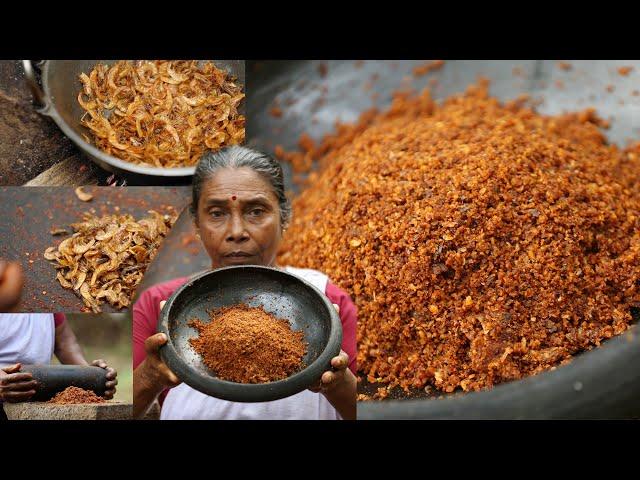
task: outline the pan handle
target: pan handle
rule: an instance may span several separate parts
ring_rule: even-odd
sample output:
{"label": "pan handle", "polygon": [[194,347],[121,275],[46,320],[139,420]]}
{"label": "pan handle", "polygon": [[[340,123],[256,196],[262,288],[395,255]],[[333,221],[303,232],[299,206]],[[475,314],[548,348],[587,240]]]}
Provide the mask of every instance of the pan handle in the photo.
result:
{"label": "pan handle", "polygon": [[[32,95],[36,109],[40,114],[47,114],[50,104],[47,97],[36,78],[34,66],[31,60],[22,60],[23,67],[26,81]],[[39,62],[39,66],[45,62]]]}

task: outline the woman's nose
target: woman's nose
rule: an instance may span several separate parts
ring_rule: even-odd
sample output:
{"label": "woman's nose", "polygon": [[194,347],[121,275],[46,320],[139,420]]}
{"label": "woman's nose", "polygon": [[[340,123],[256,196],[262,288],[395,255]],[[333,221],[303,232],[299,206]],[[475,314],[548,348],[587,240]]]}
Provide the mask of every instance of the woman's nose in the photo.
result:
{"label": "woman's nose", "polygon": [[249,237],[245,227],[243,219],[240,215],[232,215],[230,221],[227,237],[227,241],[235,242],[244,241],[248,239]]}

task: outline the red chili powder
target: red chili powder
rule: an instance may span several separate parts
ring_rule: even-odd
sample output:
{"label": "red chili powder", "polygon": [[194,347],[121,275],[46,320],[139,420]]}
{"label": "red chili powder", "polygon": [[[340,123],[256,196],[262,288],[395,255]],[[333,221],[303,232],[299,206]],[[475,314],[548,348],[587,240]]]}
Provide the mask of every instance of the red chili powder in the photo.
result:
{"label": "red chili powder", "polygon": [[105,399],[97,395],[92,391],[86,390],[78,387],[70,386],[63,391],[58,393],[51,399],[47,403],[62,405],[72,404],[106,403]]}
{"label": "red chili powder", "polygon": [[190,339],[189,343],[202,357],[205,364],[221,379],[241,383],[264,383],[286,378],[300,369],[308,345],[303,339],[303,332],[292,330],[287,320],[277,318],[260,307],[250,307],[239,304],[208,312],[212,321],[206,323],[196,319],[191,320],[188,325],[197,329],[199,333],[198,337]]}

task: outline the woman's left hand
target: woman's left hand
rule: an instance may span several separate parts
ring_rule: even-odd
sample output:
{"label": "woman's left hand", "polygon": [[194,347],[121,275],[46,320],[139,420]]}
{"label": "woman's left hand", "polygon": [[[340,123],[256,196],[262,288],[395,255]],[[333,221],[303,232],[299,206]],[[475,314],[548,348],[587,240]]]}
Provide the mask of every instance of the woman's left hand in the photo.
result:
{"label": "woman's left hand", "polygon": [[326,394],[342,386],[347,382],[347,378],[350,372],[347,369],[349,362],[348,354],[341,350],[338,356],[331,358],[331,365],[334,370],[325,371],[317,382],[308,389],[313,392]]}
{"label": "woman's left hand", "polygon": [[108,366],[106,362],[102,359],[96,359],[90,365],[99,367],[104,369],[107,371],[106,378],[107,380],[105,384],[106,389],[103,395],[104,398],[108,399],[112,399],[114,396],[116,391],[117,379],[117,373],[115,369]]}

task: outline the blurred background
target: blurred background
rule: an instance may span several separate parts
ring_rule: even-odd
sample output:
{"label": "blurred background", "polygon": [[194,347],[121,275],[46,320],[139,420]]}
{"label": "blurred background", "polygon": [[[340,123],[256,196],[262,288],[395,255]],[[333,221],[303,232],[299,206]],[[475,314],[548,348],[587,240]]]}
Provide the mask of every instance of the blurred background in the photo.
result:
{"label": "blurred background", "polygon": [[[88,362],[98,359],[104,359],[108,365],[116,369],[118,381],[117,389],[114,400],[131,403],[133,390],[132,383],[132,328],[131,317],[127,314],[111,313],[107,314],[66,314],[67,320],[79,343]],[[54,355],[52,364],[60,364]]]}

